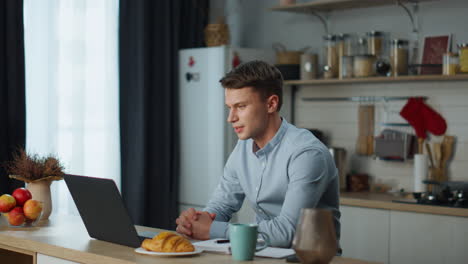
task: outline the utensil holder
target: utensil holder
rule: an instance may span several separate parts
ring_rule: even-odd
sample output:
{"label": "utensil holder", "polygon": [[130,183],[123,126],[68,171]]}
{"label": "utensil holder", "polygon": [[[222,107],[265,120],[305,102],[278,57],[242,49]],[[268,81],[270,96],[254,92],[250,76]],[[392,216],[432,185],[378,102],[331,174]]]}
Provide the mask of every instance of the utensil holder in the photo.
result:
{"label": "utensil holder", "polygon": [[[436,181],[440,182],[444,182],[448,180],[447,177],[446,171],[444,168],[434,167],[430,167],[428,171],[428,180]],[[428,185],[427,186],[427,191],[430,192],[437,192],[440,190],[435,190],[437,189],[435,188],[439,186],[434,186],[430,184]]]}

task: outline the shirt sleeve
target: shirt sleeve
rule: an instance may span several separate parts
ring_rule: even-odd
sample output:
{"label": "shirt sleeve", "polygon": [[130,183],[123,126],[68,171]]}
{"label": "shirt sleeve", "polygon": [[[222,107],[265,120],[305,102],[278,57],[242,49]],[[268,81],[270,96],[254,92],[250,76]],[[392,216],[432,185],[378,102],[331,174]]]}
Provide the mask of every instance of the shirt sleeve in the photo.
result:
{"label": "shirt sleeve", "polygon": [[234,170],[229,169],[227,164],[224,169],[224,173],[213,195],[204,210],[212,213],[216,213],[216,217],[210,228],[210,238],[228,238],[228,223],[235,212],[239,211],[245,198],[245,194],[237,178],[237,176]]}
{"label": "shirt sleeve", "polygon": [[331,179],[336,176],[336,169],[330,168],[325,155],[320,149],[306,149],[291,157],[287,171],[288,172],[289,182],[284,202],[279,215],[269,220],[259,221],[259,231],[268,234],[271,246],[282,247],[290,247],[295,233],[296,225],[299,219],[301,208],[316,208]]}

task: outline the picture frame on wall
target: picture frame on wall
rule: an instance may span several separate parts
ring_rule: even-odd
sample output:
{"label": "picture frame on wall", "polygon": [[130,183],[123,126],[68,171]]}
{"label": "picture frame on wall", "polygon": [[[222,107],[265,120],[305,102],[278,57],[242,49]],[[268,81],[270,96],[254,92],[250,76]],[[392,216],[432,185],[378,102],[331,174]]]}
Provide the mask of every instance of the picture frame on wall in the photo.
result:
{"label": "picture frame on wall", "polygon": [[423,52],[422,59],[421,75],[442,74],[442,69],[443,57],[444,53],[448,52],[450,47],[451,39],[451,35],[442,35],[440,36],[429,36],[425,37],[424,42]]}

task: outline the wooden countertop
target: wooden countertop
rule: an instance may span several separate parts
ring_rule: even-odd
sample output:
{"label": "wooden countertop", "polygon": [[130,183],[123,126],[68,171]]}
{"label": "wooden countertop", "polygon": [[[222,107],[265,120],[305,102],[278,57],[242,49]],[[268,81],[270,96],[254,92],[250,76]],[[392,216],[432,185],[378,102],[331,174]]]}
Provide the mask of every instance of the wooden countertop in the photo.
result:
{"label": "wooden countertop", "polygon": [[[62,216],[52,215],[50,220],[42,223],[35,227],[23,228],[8,227],[5,217],[0,216],[0,248],[21,252],[30,251],[68,260],[86,264],[132,264],[139,263],[143,264],[168,263],[240,263],[232,260],[230,255],[216,254],[203,252],[199,255],[190,257],[179,257],[175,258],[167,257],[158,257],[141,255],[134,252],[134,248],[127,247],[90,238],[80,217],[74,216]],[[331,263],[336,264],[367,264],[371,262],[339,257],[335,257]],[[285,263],[284,259],[261,258],[257,257],[253,261],[243,262],[241,263]],[[158,229],[137,226],[138,231],[161,231]]]}
{"label": "wooden countertop", "polygon": [[398,195],[383,193],[356,192],[354,193],[348,192],[340,193],[340,204],[342,205],[381,209],[422,213],[464,217],[468,217],[468,209],[439,206],[435,206],[392,202],[393,200],[416,201],[413,199],[406,199]]}

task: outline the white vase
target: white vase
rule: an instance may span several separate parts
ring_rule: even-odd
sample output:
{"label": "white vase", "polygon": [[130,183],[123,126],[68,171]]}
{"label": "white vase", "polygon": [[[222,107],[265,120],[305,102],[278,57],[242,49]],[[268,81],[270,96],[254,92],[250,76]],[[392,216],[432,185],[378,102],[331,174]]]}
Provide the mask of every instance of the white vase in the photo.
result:
{"label": "white vase", "polygon": [[47,220],[49,217],[52,211],[52,204],[50,186],[52,182],[51,180],[41,180],[43,181],[39,181],[28,183],[26,188],[30,191],[32,195],[32,199],[42,202],[43,206],[43,211],[40,220]]}

